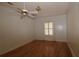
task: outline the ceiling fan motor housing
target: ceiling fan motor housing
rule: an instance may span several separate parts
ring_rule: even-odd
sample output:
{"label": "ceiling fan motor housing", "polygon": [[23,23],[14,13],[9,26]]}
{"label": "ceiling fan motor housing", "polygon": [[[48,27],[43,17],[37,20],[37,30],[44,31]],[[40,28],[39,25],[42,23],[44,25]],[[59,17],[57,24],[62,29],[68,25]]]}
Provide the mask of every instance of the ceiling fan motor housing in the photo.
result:
{"label": "ceiling fan motor housing", "polygon": [[23,9],[22,12],[23,15],[26,15],[28,12],[28,10]]}

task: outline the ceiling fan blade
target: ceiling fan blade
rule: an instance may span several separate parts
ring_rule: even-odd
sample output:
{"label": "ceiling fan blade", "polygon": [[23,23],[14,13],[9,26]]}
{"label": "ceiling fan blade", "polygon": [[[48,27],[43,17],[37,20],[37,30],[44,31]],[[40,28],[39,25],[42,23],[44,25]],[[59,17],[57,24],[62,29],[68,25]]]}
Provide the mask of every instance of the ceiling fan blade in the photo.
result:
{"label": "ceiling fan blade", "polygon": [[38,12],[39,11],[29,11],[28,14],[31,14],[33,16],[37,16]]}
{"label": "ceiling fan blade", "polygon": [[31,14],[27,14],[28,17],[32,18],[36,17]]}
{"label": "ceiling fan blade", "polygon": [[14,5],[14,4],[10,2],[6,2],[10,5]]}
{"label": "ceiling fan blade", "polygon": [[22,12],[22,9],[21,9],[16,6],[11,2],[8,2],[9,5],[18,10],[21,12]]}
{"label": "ceiling fan blade", "polygon": [[8,4],[15,8],[18,13],[23,14],[23,12],[24,12],[28,13],[27,9],[25,12],[24,10],[19,8],[12,3],[10,2],[8,2]]}
{"label": "ceiling fan blade", "polygon": [[29,13],[34,14],[38,14],[38,11],[29,11]]}
{"label": "ceiling fan blade", "polygon": [[23,10],[19,8],[17,8],[18,10],[22,12]]}
{"label": "ceiling fan blade", "polygon": [[34,8],[39,12],[41,10],[40,6],[37,6],[37,8]]}

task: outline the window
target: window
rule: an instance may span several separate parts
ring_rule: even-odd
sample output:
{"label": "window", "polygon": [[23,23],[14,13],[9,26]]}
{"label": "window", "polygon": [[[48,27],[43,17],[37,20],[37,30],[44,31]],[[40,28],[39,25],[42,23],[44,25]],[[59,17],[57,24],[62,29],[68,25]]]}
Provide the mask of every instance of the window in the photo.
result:
{"label": "window", "polygon": [[44,23],[44,34],[47,35],[53,35],[53,22],[48,22]]}

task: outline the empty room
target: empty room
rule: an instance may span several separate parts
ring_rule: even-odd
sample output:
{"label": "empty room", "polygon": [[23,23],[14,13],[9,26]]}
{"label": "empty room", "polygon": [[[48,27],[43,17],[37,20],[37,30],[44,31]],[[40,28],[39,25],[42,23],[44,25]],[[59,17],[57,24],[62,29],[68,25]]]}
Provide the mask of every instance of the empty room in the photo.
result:
{"label": "empty room", "polygon": [[79,55],[79,2],[0,2],[0,56],[3,57],[78,57]]}

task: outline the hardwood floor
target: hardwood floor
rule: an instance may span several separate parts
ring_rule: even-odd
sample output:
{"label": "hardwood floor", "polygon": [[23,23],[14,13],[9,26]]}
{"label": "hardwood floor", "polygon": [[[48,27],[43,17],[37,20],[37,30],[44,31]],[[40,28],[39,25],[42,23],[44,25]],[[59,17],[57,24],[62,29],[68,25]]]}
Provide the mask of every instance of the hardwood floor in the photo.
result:
{"label": "hardwood floor", "polygon": [[1,56],[12,57],[71,57],[72,55],[70,51],[70,50],[65,42],[61,42],[49,41],[40,40],[36,40],[32,42],[23,46],[16,49]]}

